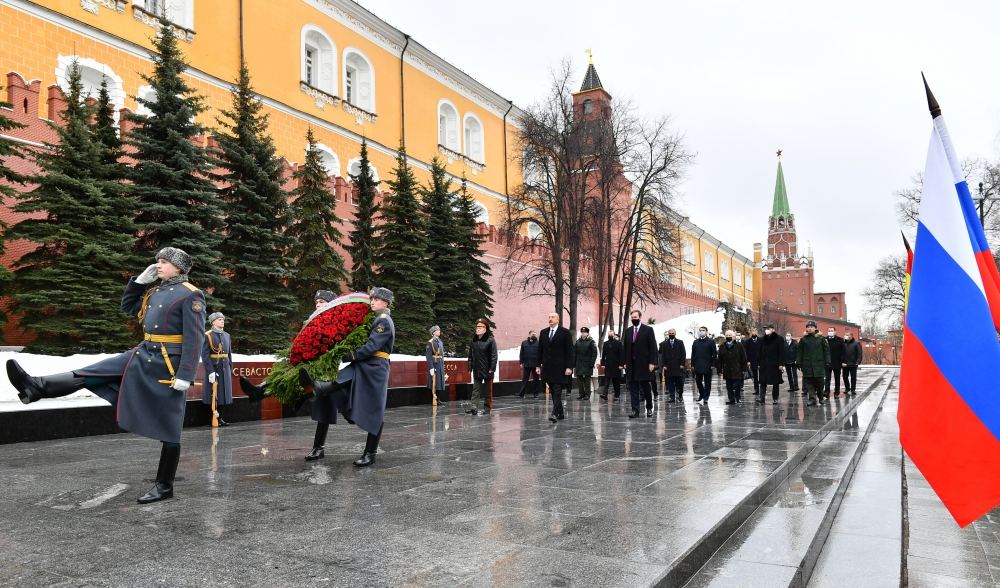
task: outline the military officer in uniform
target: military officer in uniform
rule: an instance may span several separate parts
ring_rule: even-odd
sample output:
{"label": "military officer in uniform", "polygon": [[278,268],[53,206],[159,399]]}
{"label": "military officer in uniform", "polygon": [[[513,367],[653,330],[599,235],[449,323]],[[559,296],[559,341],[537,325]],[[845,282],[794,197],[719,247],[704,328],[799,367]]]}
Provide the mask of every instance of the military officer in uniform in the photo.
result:
{"label": "military officer in uniform", "polygon": [[[114,406],[118,425],[125,430],[162,442],[160,461],[153,487],[137,499],[144,504],[173,497],[173,484],[180,454],[180,441],[186,403],[186,393],[195,377],[203,344],[205,320],[205,296],[199,289],[186,280],[194,262],[189,254],[175,247],[165,247],[156,254],[156,261],[138,276],[130,279],[123,294],[121,306],[126,313],[137,316],[143,324],[144,340],[131,350],[79,370],[41,377],[30,377],[13,358],[6,363],[7,375],[23,403],[27,404],[45,398],[62,397],[85,387]],[[158,278],[161,283],[152,286]]]}
{"label": "military officer in uniform", "polygon": [[300,379],[307,391],[311,388],[318,399],[336,392],[340,386],[349,389],[347,396],[347,412],[358,426],[368,433],[363,455],[353,463],[360,468],[374,464],[383,425],[386,404],[390,365],[390,356],[394,342],[394,324],[388,310],[394,294],[386,288],[376,287],[371,292],[371,307],[376,314],[368,340],[362,347],[346,354],[343,359],[348,365],[339,370],[337,382],[313,381],[305,369],[300,370]]}
{"label": "military officer in uniform", "polygon": [[219,426],[224,426],[228,424],[222,417],[218,408],[233,403],[231,372],[232,374],[231,340],[230,334],[224,331],[226,317],[220,312],[213,312],[208,318],[211,329],[205,332],[205,340],[202,351],[202,362],[204,366],[205,376],[203,386],[202,403],[208,406],[212,407],[213,387],[215,392],[215,415],[218,419]]}
{"label": "military officer in uniform", "polygon": [[[431,337],[426,346],[425,355],[428,371],[427,387],[432,389],[432,394],[436,396],[439,391],[443,393],[445,380],[444,361],[444,348],[443,343],[440,338],[441,334],[441,330],[439,326],[435,325],[430,328]],[[436,401],[440,404],[445,403],[439,396]]]}

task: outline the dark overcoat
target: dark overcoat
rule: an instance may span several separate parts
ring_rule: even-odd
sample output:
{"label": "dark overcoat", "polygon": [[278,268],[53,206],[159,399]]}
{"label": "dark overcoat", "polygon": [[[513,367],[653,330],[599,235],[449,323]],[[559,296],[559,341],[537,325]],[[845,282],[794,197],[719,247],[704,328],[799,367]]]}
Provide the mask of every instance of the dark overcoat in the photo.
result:
{"label": "dark overcoat", "polygon": [[[440,338],[432,337],[428,342],[425,348],[425,356],[428,373],[427,376],[427,388],[435,386],[437,391],[443,391],[445,386],[444,377],[445,373],[444,368],[444,357],[443,359],[444,348],[443,343]],[[435,374],[433,380],[429,372],[430,369],[435,369]]]}
{"label": "dark overcoat", "polygon": [[735,341],[721,343],[718,348],[718,364],[724,379],[729,380],[743,380],[743,374],[747,367],[748,361],[745,350],[741,342]]}
{"label": "dark overcoat", "polygon": [[692,369],[695,374],[711,374],[712,368],[716,366],[717,354],[717,350],[715,342],[711,337],[696,338],[692,344],[691,357]]}
{"label": "dark overcoat", "polygon": [[760,355],[760,351],[762,343],[762,339],[758,336],[757,338],[750,337],[742,341],[742,343],[746,352],[748,360],[752,368],[757,368],[759,365]]}
{"label": "dark overcoat", "polygon": [[830,352],[830,363],[834,368],[839,368],[843,362],[845,342],[844,338],[837,336],[826,337]]}
{"label": "dark overcoat", "polygon": [[394,324],[388,310],[382,310],[373,322],[368,340],[362,347],[351,352],[344,360],[349,360],[349,364],[339,371],[337,382],[350,385],[347,410],[357,426],[369,433],[377,435],[381,429],[384,419],[389,379],[390,363],[389,357],[394,343]]}
{"label": "dark overcoat", "polygon": [[683,377],[685,374],[685,362],[687,357],[685,345],[683,341],[679,339],[671,340],[668,338],[660,343],[659,347],[660,367],[664,369],[667,377]]}
{"label": "dark overcoat", "polygon": [[817,334],[806,334],[798,341],[797,362],[803,377],[825,377],[825,367],[830,366],[831,360],[830,348],[827,339]]}
{"label": "dark overcoat", "polygon": [[622,371],[621,366],[624,365],[624,353],[623,346],[620,340],[609,340],[604,343],[600,360],[601,364],[605,369],[605,376],[614,379],[618,379],[622,378]]}
{"label": "dark overcoat", "polygon": [[784,359],[786,365],[793,365],[797,364],[797,354],[798,344],[797,340],[793,339],[789,342],[784,342],[784,348],[785,352]]}
{"label": "dark overcoat", "polygon": [[650,371],[649,365],[658,365],[656,337],[652,327],[641,323],[638,327],[629,326],[623,335],[624,343],[624,351],[626,370],[626,380],[632,382],[651,381],[655,380],[655,373]]}
{"label": "dark overcoat", "polygon": [[598,351],[596,343],[593,338],[588,337],[585,339],[581,337],[576,341],[575,348],[575,377],[592,377],[594,369],[598,356]]}
{"label": "dark overcoat", "polygon": [[[121,304],[123,311],[134,317],[142,311],[144,341],[129,351],[74,371],[76,376],[108,379],[103,383],[92,385],[89,389],[115,406],[117,422],[121,428],[149,438],[172,443],[180,443],[186,403],[186,393],[171,388],[174,378],[194,382],[202,349],[206,316],[204,294],[190,282],[168,281],[154,287],[136,283],[133,278],[126,285]],[[156,340],[166,336],[172,337],[169,341]]]}
{"label": "dark overcoat", "polygon": [[519,362],[524,368],[533,369],[539,367],[539,343],[537,337],[534,343],[528,339],[524,340],[521,344],[519,354]]}
{"label": "dark overcoat", "polygon": [[481,339],[479,336],[474,336],[470,344],[468,358],[471,371],[475,379],[484,380],[491,380],[496,370],[498,361],[498,352],[495,338],[488,330]]}
{"label": "dark overcoat", "polygon": [[539,334],[539,353],[542,381],[551,384],[571,384],[571,376],[565,375],[565,370],[575,368],[574,347],[570,331],[562,326],[556,328],[554,336],[550,339],[550,329],[547,325]]}
{"label": "dark overcoat", "polygon": [[779,336],[775,332],[758,339],[761,340],[759,362],[759,372],[761,381],[761,385],[770,385],[780,383],[781,379],[782,366],[784,365],[784,340]]}
{"label": "dark overcoat", "polygon": [[857,339],[849,340],[849,341],[845,339],[844,352],[842,362],[843,363],[850,367],[856,367],[863,361],[863,352],[861,344]]}
{"label": "dark overcoat", "polygon": [[230,334],[224,331],[220,333],[210,329],[205,334],[202,352],[202,361],[205,371],[205,375],[202,386],[202,402],[211,406],[212,398],[212,385],[208,380],[208,374],[213,372],[217,374],[216,404],[221,405],[227,405],[233,403],[232,392],[232,373],[231,340]]}

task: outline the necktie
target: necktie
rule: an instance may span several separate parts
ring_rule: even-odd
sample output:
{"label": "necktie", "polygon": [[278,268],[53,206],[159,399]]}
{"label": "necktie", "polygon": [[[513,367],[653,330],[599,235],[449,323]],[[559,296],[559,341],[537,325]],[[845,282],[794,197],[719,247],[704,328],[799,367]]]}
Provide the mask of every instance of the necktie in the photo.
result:
{"label": "necktie", "polygon": [[633,343],[635,343],[637,338],[638,331],[638,327],[633,327],[633,335],[632,339]]}
{"label": "necktie", "polygon": [[555,328],[553,327],[551,328],[550,329],[550,339],[551,341],[554,337],[555,332]]}

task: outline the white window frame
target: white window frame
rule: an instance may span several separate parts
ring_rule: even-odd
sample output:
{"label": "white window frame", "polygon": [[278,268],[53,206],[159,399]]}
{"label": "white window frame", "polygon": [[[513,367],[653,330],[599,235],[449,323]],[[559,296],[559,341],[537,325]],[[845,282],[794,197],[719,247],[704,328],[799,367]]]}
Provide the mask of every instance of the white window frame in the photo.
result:
{"label": "white window frame", "polygon": [[[349,175],[357,175],[360,170],[360,157],[352,158],[348,163],[347,170]],[[380,181],[377,168],[369,162],[369,167],[372,175],[373,181],[378,182]]]}
{"label": "white window frame", "polygon": [[[321,152],[321,160],[322,158],[324,168],[328,176],[333,177],[339,177],[341,174],[341,170],[339,156],[329,147],[322,143],[316,143],[317,150]],[[306,148],[308,150],[308,144]]]}
{"label": "white window frame", "polygon": [[[347,102],[361,109],[374,114],[375,110],[375,78],[374,67],[371,61],[360,49],[348,46],[343,51],[342,64],[344,73],[342,98]],[[352,71],[350,87],[352,97],[348,100],[348,71]]]}
{"label": "white window frame", "polygon": [[[337,86],[337,47],[332,38],[326,31],[316,25],[304,25],[301,31],[300,48],[300,80],[317,89],[331,95],[335,95]],[[306,47],[314,48],[314,53],[312,62],[312,81],[308,76],[306,60]]]}
{"label": "white window frame", "polygon": [[542,229],[537,223],[533,222],[529,222],[526,227],[529,239],[534,240],[541,240],[542,236]]}
{"label": "white window frame", "polygon": [[694,243],[692,241],[685,239],[682,245],[682,255],[684,262],[694,266],[696,262]]}
{"label": "white window frame", "polygon": [[458,110],[453,103],[446,99],[439,100],[437,111],[438,119],[438,140],[441,145],[448,149],[457,153],[461,153],[461,140],[458,127],[459,123],[459,119]]}
{"label": "white window frame", "polygon": [[473,207],[477,210],[476,215],[477,224],[478,223],[489,226],[489,212],[485,205],[478,202],[474,202]]}
{"label": "white window frame", "polygon": [[715,257],[713,251],[703,251],[703,258],[704,270],[708,273],[714,275],[716,274],[715,265]]}
{"label": "white window frame", "polygon": [[[464,149],[463,154],[470,159],[479,163],[485,164],[485,128],[478,116],[472,113],[466,113],[463,118],[462,133]],[[478,137],[474,134],[476,130],[474,127],[470,127],[470,122],[478,126]]]}
{"label": "white window frame", "polygon": [[753,279],[751,274],[745,275],[744,286],[746,291],[751,292],[753,291],[753,283],[752,285]]}
{"label": "white window frame", "polygon": [[728,282],[730,281],[729,273],[730,273],[729,261],[724,259],[720,259],[719,261],[720,275],[721,279]]}

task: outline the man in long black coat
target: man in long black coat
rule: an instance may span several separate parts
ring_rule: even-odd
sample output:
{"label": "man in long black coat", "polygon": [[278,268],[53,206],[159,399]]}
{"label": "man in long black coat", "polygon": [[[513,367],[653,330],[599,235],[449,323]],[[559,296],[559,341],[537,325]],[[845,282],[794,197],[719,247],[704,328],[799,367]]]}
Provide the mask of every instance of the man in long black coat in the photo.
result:
{"label": "man in long black coat", "polygon": [[657,361],[657,347],[655,334],[651,326],[641,324],[641,311],[633,310],[630,314],[631,325],[624,333],[624,354],[626,370],[626,377],[629,387],[632,410],[628,418],[636,418],[640,416],[641,406],[641,400],[645,400],[647,417],[652,417],[652,382],[655,376]]}
{"label": "man in long black coat", "polygon": [[522,379],[519,394],[520,399],[524,397],[530,381],[531,389],[535,399],[538,395],[538,390],[539,374],[535,371],[539,364],[539,349],[538,338],[534,331],[529,331],[527,339],[521,343],[519,354],[519,364],[522,369]]}
{"label": "man in long black coat", "polygon": [[559,313],[551,312],[548,316],[548,327],[542,330],[539,337],[539,353],[540,363],[536,371],[541,377],[543,382],[548,385],[552,398],[553,411],[548,420],[554,423],[565,418],[562,396],[563,389],[569,387],[575,363],[574,344],[570,331],[559,324]]}
{"label": "man in long black coat", "polygon": [[839,395],[841,382],[843,358],[845,346],[845,342],[843,338],[837,335],[835,327],[829,327],[827,331],[827,341],[829,346],[831,361],[830,365],[827,366],[825,376],[825,396],[829,398],[831,390],[831,377],[833,378],[835,386],[834,391],[834,395]]}
{"label": "man in long black coat", "polygon": [[750,372],[753,383],[755,397],[760,398],[759,368],[760,362],[760,353],[762,342],[758,335],[758,331],[755,328],[751,330],[750,337],[742,342],[750,365]]}
{"label": "man in long black coat", "polygon": [[676,338],[676,329],[670,328],[667,332],[667,337],[659,346],[660,367],[663,371],[667,386],[668,402],[672,403],[678,400],[682,400],[685,375],[685,364],[687,357],[684,342]]}
{"label": "man in long black coat", "polygon": [[777,403],[779,396],[779,385],[781,377],[781,370],[784,363],[784,342],[774,330],[772,325],[765,326],[765,332],[760,349],[759,363],[760,391],[757,399],[757,403],[764,403],[768,385],[771,387],[773,403]]}
{"label": "man in long black coat", "polygon": [[620,387],[622,380],[622,372],[624,365],[624,351],[623,346],[616,333],[609,331],[608,336],[608,340],[603,345],[600,362],[605,369],[605,387],[603,392],[600,396],[602,400],[607,400],[610,386],[614,385],[614,398],[617,400],[620,396]]}

